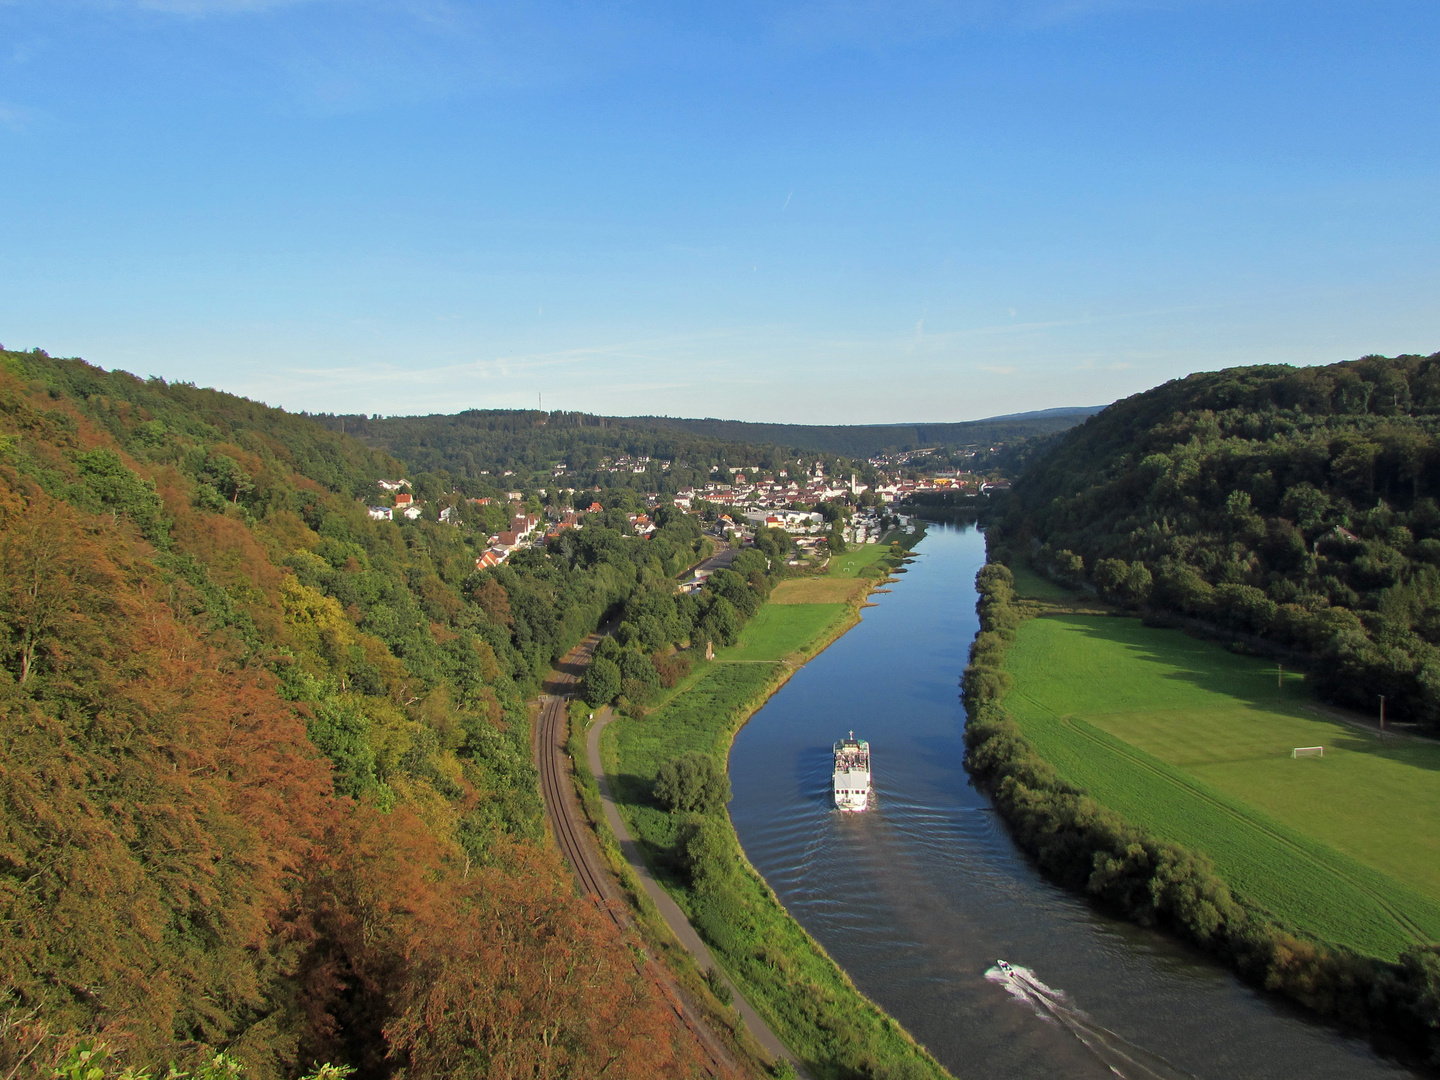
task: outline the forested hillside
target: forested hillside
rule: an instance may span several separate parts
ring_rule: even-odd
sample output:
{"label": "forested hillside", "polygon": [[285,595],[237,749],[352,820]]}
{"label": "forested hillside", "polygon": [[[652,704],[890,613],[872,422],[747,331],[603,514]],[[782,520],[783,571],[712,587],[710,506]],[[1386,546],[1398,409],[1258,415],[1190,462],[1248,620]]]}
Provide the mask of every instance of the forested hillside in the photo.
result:
{"label": "forested hillside", "polygon": [[1259,366],[1192,375],[1114,404],[1067,435],[1027,470],[1017,485],[1002,526],[1006,544],[1058,578],[1086,582],[1123,603],[1194,617],[1264,639],[1305,663],[1323,694],[1372,713],[1383,693],[1390,718],[1440,725],[1440,356],[1370,357],[1323,367]]}
{"label": "forested hillside", "polygon": [[[0,352],[0,815],[0,1076],[42,1075],[76,1039],[99,1036],[127,1066],[189,1067],[224,1048],[255,1078],[294,1076],[321,1061],[352,1065],[361,1077],[690,1076],[698,1068],[653,985],[639,976],[609,921],[575,896],[569,872],[544,846],[525,701],[550,663],[611,611],[641,597],[698,555],[698,528],[681,518],[644,543],[627,535],[624,514],[598,521],[553,550],[531,549],[496,571],[475,572],[476,535],[464,526],[370,520],[362,502],[399,463],[321,425],[235,397],[30,353]],[[676,616],[643,631],[660,644],[689,633],[691,624]],[[720,601],[704,596],[684,613],[702,621]]]}
{"label": "forested hillside", "polygon": [[[1014,453],[1023,444],[1069,429],[1097,410],[1076,407],[952,424],[912,425],[792,425],[655,417],[602,417],[583,413],[518,410],[468,410],[451,415],[388,417],[321,415],[313,418],[332,430],[347,433],[401,458],[413,469],[444,474],[471,494],[481,495],[498,486],[563,487],[607,486],[670,493],[711,480],[714,473],[748,465],[771,473],[820,459],[828,476],[856,472],[871,483],[875,473],[866,460],[876,455],[930,448],[939,452],[924,458],[924,467],[1010,468],[1022,460]],[[1002,444],[1010,448],[1009,454],[992,455],[991,448]]]}
{"label": "forested hillside", "polygon": [[726,420],[643,417],[632,418],[629,422],[651,424],[659,428],[699,436],[762,444],[778,444],[804,451],[826,453],[859,460],[878,455],[934,447],[960,448],[1009,443],[1067,430],[1101,409],[1097,406],[1052,409],[953,423],[867,425],[815,425],[758,423]]}
{"label": "forested hillside", "polygon": [[742,442],[661,429],[652,425],[576,413],[517,410],[469,410],[458,413],[408,417],[318,416],[314,418],[332,430],[342,430],[402,458],[413,469],[444,474],[475,495],[490,487],[625,487],[667,493],[710,480],[713,470],[753,465],[776,472],[795,460],[793,448]]}

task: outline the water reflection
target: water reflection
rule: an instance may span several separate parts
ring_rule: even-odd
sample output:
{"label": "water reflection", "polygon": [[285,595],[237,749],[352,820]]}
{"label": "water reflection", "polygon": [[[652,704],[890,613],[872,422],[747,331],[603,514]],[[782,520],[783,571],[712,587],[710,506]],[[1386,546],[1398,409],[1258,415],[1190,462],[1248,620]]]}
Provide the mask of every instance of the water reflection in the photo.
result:
{"label": "water reflection", "polygon": [[[908,574],[864,613],[864,622],[799,672],[738,735],[731,757],[732,816],[747,854],[790,910],[848,971],[860,989],[881,1003],[958,1076],[1114,1078],[1184,1077],[1220,1080],[1395,1077],[1411,1074],[1375,1056],[1367,1047],[1253,993],[1224,972],[1158,935],[1101,917],[1080,901],[1044,883],[1016,850],[984,799],[971,789],[964,772],[958,680],[975,627],[973,577],[984,556],[983,539],[974,529],[932,528]],[[850,729],[872,744],[873,809],[860,815],[835,812],[830,795],[831,743]],[[999,957],[1028,972],[1036,995],[1022,1002],[1010,984],[987,977]],[[1044,996],[1036,986],[1056,995],[1053,1009],[1035,1008]]]}

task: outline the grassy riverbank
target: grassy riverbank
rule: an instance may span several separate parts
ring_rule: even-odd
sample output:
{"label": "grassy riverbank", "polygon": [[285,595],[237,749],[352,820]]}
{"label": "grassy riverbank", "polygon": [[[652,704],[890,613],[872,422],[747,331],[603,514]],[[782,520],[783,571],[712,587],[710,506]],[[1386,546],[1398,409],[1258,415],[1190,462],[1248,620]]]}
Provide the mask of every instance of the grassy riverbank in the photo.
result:
{"label": "grassy riverbank", "polygon": [[[966,766],[976,784],[988,792],[1016,841],[1052,879],[1143,925],[1164,925],[1266,987],[1351,1026],[1368,1029],[1407,1056],[1440,1063],[1440,953],[1434,946],[1431,898],[1316,838],[1335,831],[1344,815],[1384,841],[1363,857],[1385,859],[1401,851],[1382,818],[1356,809],[1377,775],[1428,801],[1430,784],[1403,771],[1435,767],[1416,760],[1386,763],[1390,743],[1357,749],[1347,728],[1326,728],[1344,754],[1294,760],[1283,743],[1318,733],[1296,686],[1277,685],[1277,669],[1110,615],[1083,598],[1042,599],[1003,564],[990,562],[977,575],[980,627],[962,683],[967,711]],[[1340,808],[1320,804],[1343,793],[1324,784],[1350,773]],[[1257,774],[1284,780],[1268,795],[1251,786]],[[1256,806],[1267,798],[1281,810],[1284,822]],[[1253,803],[1219,789],[1239,784]]]}
{"label": "grassy riverbank", "polygon": [[[1023,622],[1005,659],[1014,687],[1003,703],[1034,747],[1067,780],[1154,834],[1206,854],[1230,886],[1279,924],[1295,932],[1392,961],[1407,948],[1440,940],[1440,746],[1428,740],[1381,736],[1324,715],[1298,674],[1279,680],[1275,663],[1238,655],[1175,630],[1147,627],[1138,619],[1055,613]],[[1295,746],[1324,746],[1324,758],[1291,759]]]}
{"label": "grassy riverbank", "polygon": [[787,913],[743,855],[726,817],[720,846],[699,872],[681,866],[674,853],[686,820],[658,806],[650,796],[659,766],[689,751],[700,751],[724,762],[735,733],[793,671],[855,623],[867,589],[899,561],[889,549],[872,544],[832,561],[828,576],[783,583],[744,629],[735,647],[719,651],[714,662],[703,665],[645,718],[620,720],[605,732],[601,748],[620,808],[661,882],[677,899],[745,995],[818,1080],[859,1075],[894,1078],[941,1078],[949,1075],[890,1018],[856,990],[846,975]]}

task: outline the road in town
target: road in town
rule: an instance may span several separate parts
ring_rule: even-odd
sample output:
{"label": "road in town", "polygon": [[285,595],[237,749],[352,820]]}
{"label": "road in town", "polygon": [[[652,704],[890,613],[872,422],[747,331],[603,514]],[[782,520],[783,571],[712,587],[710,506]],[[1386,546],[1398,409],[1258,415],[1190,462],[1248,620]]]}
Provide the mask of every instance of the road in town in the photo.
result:
{"label": "road in town", "polygon": [[695,566],[688,572],[688,576],[692,577],[698,574],[709,574],[720,569],[728,569],[733,563],[740,550],[738,547],[722,546],[715,553]]}

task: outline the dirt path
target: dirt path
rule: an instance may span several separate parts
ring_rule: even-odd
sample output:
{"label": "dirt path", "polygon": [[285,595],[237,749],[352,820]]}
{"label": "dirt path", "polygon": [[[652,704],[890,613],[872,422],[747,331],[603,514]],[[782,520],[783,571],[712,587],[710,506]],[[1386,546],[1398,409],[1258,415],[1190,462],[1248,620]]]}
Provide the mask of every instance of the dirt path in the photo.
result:
{"label": "dirt path", "polygon": [[732,992],[734,1005],[751,1032],[766,1050],[775,1057],[789,1059],[801,1076],[807,1076],[801,1064],[756,1012],[740,991],[715,961],[712,954],[674,900],[655,879],[616,807],[599,752],[599,741],[602,731],[615,717],[607,707],[598,714],[590,729],[586,743],[587,760],[600,791],[605,818],[620,845],[620,849],[675,936],[694,957],[702,970],[715,969]]}

